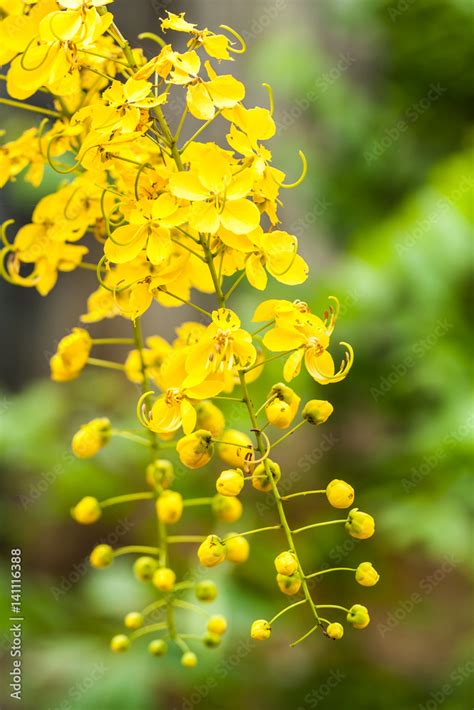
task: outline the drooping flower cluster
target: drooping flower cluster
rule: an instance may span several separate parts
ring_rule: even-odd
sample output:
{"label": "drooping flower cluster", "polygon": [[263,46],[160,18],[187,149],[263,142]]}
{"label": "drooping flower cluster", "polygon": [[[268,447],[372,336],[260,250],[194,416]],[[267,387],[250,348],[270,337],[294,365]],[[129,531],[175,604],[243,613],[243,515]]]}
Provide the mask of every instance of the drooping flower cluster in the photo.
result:
{"label": "drooping flower cluster", "polygon": [[[283,172],[271,165],[272,155],[265,143],[274,136],[273,97],[269,88],[269,108],[245,106],[245,86],[229,73],[217,73],[221,65],[246,50],[243,39],[226,25],[218,35],[170,12],[161,22],[161,32],[175,31],[188,40],[182,52],[151,32],[139,36],[158,43],[160,50],[152,57],[129,45],[115,24],[106,0],[21,0],[6,3],[0,24],[0,61],[8,65],[5,103],[45,116],[39,124],[0,148],[2,184],[24,172],[25,179],[39,186],[46,164],[65,177],[56,192],[39,200],[30,223],[20,228],[10,243],[11,219],[2,226],[1,272],[9,282],[49,294],[60,273],[81,268],[98,276],[81,321],[86,325],[117,316],[133,322],[133,337],[98,339],[79,327],[62,339],[51,361],[51,378],[62,383],[78,377],[87,365],[118,370],[143,389],[136,406],[141,432],[116,430],[106,416],[85,423],[73,437],[72,448],[78,458],[92,457],[119,435],[150,449],[150,462],[144,474],[148,489],[100,501],[88,494],[71,509],[76,522],[94,524],[108,507],[142,500],[154,505],[158,536],[158,545],[97,546],[90,555],[91,566],[102,569],[124,554],[138,555],[133,566],[134,575],[153,589],[156,597],[145,609],[128,613],[124,621],[127,631],[112,638],[112,651],[123,651],[143,635],[158,635],[148,644],[151,655],[162,656],[170,640],[181,649],[183,666],[194,666],[198,660],[174,616],[177,609],[204,611],[181,596],[191,589],[198,601],[213,602],[218,591],[212,581],[189,576],[178,581],[169,554],[174,544],[196,543],[200,565],[211,568],[224,562],[243,563],[249,558],[249,535],[272,530],[284,537],[284,550],[275,558],[276,582],[282,594],[302,597],[268,621],[254,621],[250,634],[256,639],[269,638],[272,622],[289,609],[306,603],[314,622],[309,633],[318,629],[332,639],[342,638],[343,626],[320,617],[321,608],[345,608],[313,601],[307,579],[332,570],[304,573],[294,540],[303,530],[340,522],[352,537],[363,540],[374,534],[374,518],[352,507],[355,493],[350,485],[336,478],[323,489],[281,495],[277,484],[286,474],[274,456],[275,448],[302,425],[322,425],[334,411],[328,400],[305,401],[295,426],[302,399],[289,385],[304,366],[316,383],[324,385],[345,379],[354,360],[351,346],[341,342],[347,351],[338,369],[329,349],[338,314],[337,298],[321,319],[303,301],[268,299],[258,304],[253,315],[256,331],[227,304],[243,280],[259,292],[271,289],[271,278],[291,287],[305,282],[309,267],[298,251],[298,239],[280,228],[281,191],[299,185],[307,170],[302,152],[303,174],[291,184]],[[186,518],[187,506],[209,506],[218,522],[236,523],[242,512],[241,496],[247,484],[276,500],[276,524],[238,534],[170,535],[168,529]],[[300,495],[323,493],[332,507],[350,510],[346,518],[291,528],[286,517],[286,502]],[[157,335],[142,338],[140,318],[155,302],[164,307],[188,306],[196,311],[196,320],[182,322],[172,343]],[[173,455],[188,469],[204,469],[213,458],[222,461],[213,495],[186,500],[174,485]],[[254,409],[249,387],[261,374],[267,363],[285,357],[281,382],[276,382],[259,408]],[[234,400],[248,413],[248,432],[236,430],[226,419],[219,400]],[[228,625],[224,617],[210,614],[201,641],[208,647],[217,646]],[[91,357],[91,352],[103,344],[134,346],[120,363]],[[176,92],[185,92],[185,109],[174,126],[166,115],[167,101]],[[370,562],[351,568],[359,585],[372,586],[379,578]],[[345,611],[348,622],[358,629],[370,623],[367,609],[357,603]],[[216,119],[224,126],[225,144],[205,141],[205,129]],[[215,295],[216,307],[211,313],[192,300],[196,291]],[[40,91],[52,96],[52,109],[25,101]],[[96,241],[103,252],[97,263],[85,260]],[[192,136],[181,139],[185,124]],[[273,431],[287,430],[276,440]]]}

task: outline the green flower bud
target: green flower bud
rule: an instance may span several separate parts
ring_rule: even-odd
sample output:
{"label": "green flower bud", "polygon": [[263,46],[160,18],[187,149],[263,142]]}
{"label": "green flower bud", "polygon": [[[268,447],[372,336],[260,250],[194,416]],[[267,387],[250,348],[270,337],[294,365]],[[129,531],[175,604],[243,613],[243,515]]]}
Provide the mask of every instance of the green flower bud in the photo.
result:
{"label": "green flower bud", "polygon": [[166,642],[162,639],[154,639],[149,643],[148,648],[149,653],[154,656],[162,656],[166,654],[168,648]]}
{"label": "green flower bud", "polygon": [[217,596],[218,592],[217,587],[213,581],[209,580],[203,580],[196,585],[195,590],[195,594],[198,600],[205,602],[212,602]]}
{"label": "green flower bud", "polygon": [[267,471],[267,465],[275,483],[278,483],[281,477],[281,470],[279,464],[269,459],[265,461],[257,465],[252,474],[252,483],[253,487],[262,492],[268,492],[272,490],[272,485],[270,477]]}
{"label": "green flower bud", "polygon": [[356,508],[354,508],[349,513],[345,527],[351,536],[357,539],[368,539],[375,533],[375,522],[372,516],[363,512]]}
{"label": "green flower bud", "polygon": [[219,634],[208,631],[204,634],[203,639],[204,645],[210,648],[213,648],[219,646],[221,642],[221,637]]}
{"label": "green flower bud", "polygon": [[194,653],[189,651],[184,653],[181,658],[181,663],[184,667],[191,668],[195,667],[196,666],[198,661],[197,657]]}
{"label": "green flower bud", "polygon": [[113,550],[111,546],[106,544],[100,544],[93,549],[91,553],[89,558],[91,566],[98,568],[103,568],[107,567],[111,565],[113,561]]}
{"label": "green flower bud", "polygon": [[158,566],[156,559],[148,556],[142,556],[137,558],[134,564],[133,569],[135,577],[139,580],[144,582],[149,581],[152,579],[154,573]]}
{"label": "green flower bud", "polygon": [[124,623],[127,628],[135,630],[143,626],[144,620],[143,615],[139,612],[130,612],[125,616]]}
{"label": "green flower bud", "polygon": [[347,615],[347,621],[352,624],[353,627],[357,629],[364,629],[370,623],[370,619],[368,611],[366,607],[359,604],[354,604],[350,609]]}
{"label": "green flower bud", "polygon": [[319,425],[326,422],[333,412],[334,408],[330,402],[323,400],[310,400],[305,405],[302,412],[302,417],[309,423],[315,425]]}
{"label": "green flower bud", "polygon": [[128,649],[130,645],[130,641],[128,637],[124,634],[120,634],[115,636],[111,639],[110,646],[111,650],[116,653],[120,653],[124,652]]}

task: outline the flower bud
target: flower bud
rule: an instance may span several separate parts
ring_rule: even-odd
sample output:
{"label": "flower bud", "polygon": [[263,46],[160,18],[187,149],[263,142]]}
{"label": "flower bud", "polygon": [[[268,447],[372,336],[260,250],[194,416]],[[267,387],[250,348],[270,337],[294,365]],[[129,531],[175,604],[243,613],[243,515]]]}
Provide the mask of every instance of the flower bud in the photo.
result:
{"label": "flower bud", "polygon": [[372,516],[363,512],[356,508],[354,508],[349,513],[345,527],[351,536],[357,539],[368,539],[375,533],[375,522]]}
{"label": "flower bud", "polygon": [[323,400],[310,400],[305,405],[302,412],[302,417],[309,423],[315,425],[319,425],[326,422],[334,410],[333,406],[330,402]]}
{"label": "flower bud", "polygon": [[350,609],[347,615],[347,621],[352,624],[353,627],[357,629],[364,629],[370,623],[370,619],[368,611],[366,607],[359,604],[354,604]]}
{"label": "flower bud", "polygon": [[113,550],[111,546],[106,544],[100,544],[93,549],[91,553],[89,558],[91,566],[98,568],[105,568],[111,565],[113,561]]}
{"label": "flower bud", "polygon": [[326,486],[326,495],[329,502],[334,508],[343,509],[349,507],[353,503],[354,497],[354,489],[346,482],[338,479],[334,479]]}
{"label": "flower bud", "polygon": [[195,594],[197,599],[203,602],[212,602],[217,596],[218,592],[217,587],[213,581],[209,580],[204,580],[197,583],[195,589]]}
{"label": "flower bud", "polygon": [[155,489],[159,487],[166,489],[170,487],[174,479],[174,470],[173,465],[170,461],[163,459],[156,459],[146,467],[146,480],[148,484],[151,487]]}
{"label": "flower bud", "polygon": [[265,407],[265,413],[270,424],[283,429],[289,427],[296,415],[301,399],[291,388],[284,384],[278,383],[272,387],[272,389],[268,395],[266,400],[271,400]]}
{"label": "flower bud", "polygon": [[355,578],[358,583],[363,586],[370,587],[375,585],[379,580],[380,576],[373,566],[371,562],[364,562],[359,564],[356,570],[355,574]]}
{"label": "flower bud", "polygon": [[124,624],[127,628],[135,630],[143,626],[144,620],[143,615],[139,612],[129,612],[124,619]]}
{"label": "flower bud", "polygon": [[209,618],[207,625],[207,629],[209,632],[217,634],[221,637],[226,631],[228,626],[227,621],[225,617],[221,615],[214,615]]}
{"label": "flower bud", "polygon": [[214,496],[212,503],[212,509],[218,520],[226,522],[234,522],[241,517],[243,508],[241,501],[237,497],[223,496],[219,495]]}
{"label": "flower bud", "polygon": [[130,641],[128,637],[122,633],[111,638],[110,647],[113,652],[118,653],[124,652],[128,649],[130,645]]}
{"label": "flower bud", "polygon": [[281,470],[279,464],[269,459],[266,460],[257,465],[252,475],[252,486],[258,490],[264,492],[268,492],[272,490],[272,485],[268,469],[274,481],[277,484],[281,477]]}
{"label": "flower bud", "polygon": [[214,535],[209,535],[201,544],[198,550],[198,557],[202,565],[208,567],[213,567],[223,562],[226,557],[226,547],[218,536]]}
{"label": "flower bud", "polygon": [[180,493],[169,490],[165,490],[156,501],[156,510],[158,518],[161,522],[168,524],[176,523],[181,518],[183,510],[183,499]]}
{"label": "flower bud", "polygon": [[71,511],[71,515],[76,522],[83,524],[91,524],[96,522],[101,517],[102,511],[98,500],[95,497],[87,496],[82,498]]}
{"label": "flower bud", "polygon": [[280,553],[274,560],[275,567],[278,573],[283,575],[290,576],[298,569],[298,563],[295,555],[293,551],[286,551]]}
{"label": "flower bud", "polygon": [[271,634],[271,626],[269,622],[263,619],[261,620],[256,620],[252,623],[251,630],[251,638],[257,640],[265,640],[269,638]]}
{"label": "flower bud", "polygon": [[191,668],[195,667],[197,665],[198,661],[196,654],[190,651],[188,651],[183,654],[181,658],[181,663],[184,667]]}
{"label": "flower bud", "polygon": [[276,578],[278,586],[281,592],[287,595],[291,596],[297,594],[300,589],[302,582],[298,570],[291,575],[277,574]]}
{"label": "flower bud", "polygon": [[338,622],[334,622],[329,624],[326,629],[326,634],[327,632],[328,637],[334,640],[339,640],[343,637],[344,629],[342,625]]}
{"label": "flower bud", "polygon": [[216,488],[218,493],[225,496],[238,496],[245,484],[243,472],[239,469],[228,469],[221,472],[216,482]]}
{"label": "flower bud", "polygon": [[183,437],[177,442],[176,449],[180,459],[181,463],[187,467],[193,469],[197,469],[206,465],[212,457],[213,453],[212,435],[210,431],[204,430],[198,430]]}
{"label": "flower bud", "polygon": [[207,400],[204,400],[195,406],[197,416],[196,427],[211,432],[213,438],[219,438],[225,427],[225,419],[221,410],[211,402]]}
{"label": "flower bud", "polygon": [[219,646],[221,642],[221,636],[215,633],[213,633],[208,631],[204,634],[203,639],[204,645],[210,648],[213,648]]}
{"label": "flower bud", "polygon": [[156,569],[158,565],[157,560],[151,557],[147,556],[142,556],[137,558],[133,566],[134,576],[140,581],[146,582],[151,580]]}
{"label": "flower bud", "polygon": [[166,642],[162,639],[154,639],[149,643],[148,648],[149,653],[154,656],[162,656],[166,654],[167,650],[167,646]]}
{"label": "flower bud", "polygon": [[164,567],[157,569],[154,573],[152,579],[153,585],[158,589],[163,592],[168,592],[172,591],[176,580],[176,575],[172,569]]}
{"label": "flower bud", "polygon": [[104,417],[94,419],[87,423],[82,425],[78,431],[74,435],[71,443],[72,451],[77,458],[89,458],[95,456],[100,449],[104,447],[111,437],[111,427],[110,420]]}
{"label": "flower bud", "polygon": [[245,471],[249,469],[254,459],[254,451],[251,439],[245,433],[232,429],[227,429],[222,434],[222,438],[225,443],[218,443],[217,450],[219,456],[224,462],[230,466],[240,468]]}
{"label": "flower bud", "polygon": [[92,345],[92,341],[88,332],[81,328],[74,328],[70,334],[61,339],[58,345],[56,354],[50,359],[51,377],[54,381],[60,382],[67,381],[77,378],[86,364]]}
{"label": "flower bud", "polygon": [[250,551],[250,547],[249,543],[245,537],[240,535],[236,536],[230,535],[229,537],[225,542],[227,553],[226,557],[228,561],[235,563],[243,563],[247,561]]}

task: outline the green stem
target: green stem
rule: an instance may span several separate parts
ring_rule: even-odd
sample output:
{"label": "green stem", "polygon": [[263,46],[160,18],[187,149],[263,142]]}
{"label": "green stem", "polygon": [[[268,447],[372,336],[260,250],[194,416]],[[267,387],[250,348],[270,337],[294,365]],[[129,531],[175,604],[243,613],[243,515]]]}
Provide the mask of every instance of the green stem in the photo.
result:
{"label": "green stem", "polygon": [[62,117],[60,113],[55,111],[40,107],[27,104],[20,101],[16,101],[8,99],[0,98],[0,103],[11,107],[18,108],[32,112],[41,114],[55,118],[59,119]]}
{"label": "green stem", "polygon": [[200,237],[200,242],[203,249],[204,250],[205,260],[208,266],[215,290],[219,306],[224,308],[225,304],[225,296],[223,293],[219,277],[216,271],[211,251],[204,238],[201,234]]}
{"label": "green stem", "polygon": [[307,603],[307,599],[305,598],[286,607],[276,614],[269,622],[270,625],[274,623],[277,619],[291,609],[302,604],[303,604]]}
{"label": "green stem", "polygon": [[348,519],[340,519],[336,520],[328,521],[318,523],[314,523],[291,531],[294,534],[296,534],[303,531],[314,528],[321,527],[329,525],[336,524],[346,523]]}
{"label": "green stem", "polygon": [[225,300],[227,301],[231,295],[245,277],[246,273],[244,270],[238,278],[237,278],[229,289],[225,294]]}
{"label": "green stem", "polygon": [[[319,623],[314,626],[300,638],[290,644],[290,648],[295,646],[304,640],[309,636],[317,629],[320,627],[320,623]],[[321,621],[321,619],[318,620]]]}
{"label": "green stem", "polygon": [[131,545],[115,549],[113,554],[115,558],[116,557],[127,554],[133,553],[148,554],[157,555],[159,552],[159,548],[149,546]]}
{"label": "green stem", "polygon": [[118,370],[122,371],[125,369],[123,364],[117,363],[110,361],[94,358],[87,358],[87,364],[104,368]]}
{"label": "green stem", "polygon": [[338,571],[349,571],[354,572],[357,570],[354,568],[338,567],[340,568],[332,568],[321,570],[317,572],[307,575],[306,574],[306,579],[308,579],[331,572]]}
{"label": "green stem", "polygon": [[347,613],[349,613],[350,610],[342,606],[337,605],[325,604],[323,605],[317,605],[318,610],[319,609],[323,608],[324,609],[334,609],[343,611]]}
{"label": "green stem", "polygon": [[247,531],[233,534],[222,539],[223,544],[224,543],[231,539],[238,537],[243,537],[265,531],[281,529],[283,525],[279,524],[278,525],[268,526]]}
{"label": "green stem", "polygon": [[214,498],[210,497],[202,497],[204,498],[185,499],[183,502],[184,507],[194,506],[198,506],[203,505],[212,504]]}
{"label": "green stem", "polygon": [[163,630],[167,628],[167,622],[160,622],[155,624],[151,624],[141,628],[133,632],[129,637],[130,640],[134,640],[140,637],[148,634],[157,631]]}
{"label": "green stem", "polygon": [[278,353],[262,361],[257,362],[253,365],[243,369],[242,372],[247,373],[254,369],[258,367],[262,367],[270,362],[280,358],[293,352],[299,348],[293,348],[293,349],[286,351]]}
{"label": "green stem", "polygon": [[[99,338],[97,339],[92,339],[92,345],[102,345],[123,344],[134,344],[134,338]],[[94,271],[96,271],[96,265],[91,265]]]}
{"label": "green stem", "polygon": [[282,436],[274,442],[272,443],[271,447],[272,449],[288,437],[292,435],[295,432],[302,426],[307,423],[307,419],[304,419],[296,425]]}
{"label": "green stem", "polygon": [[118,436],[135,442],[140,444],[144,446],[150,447],[152,446],[151,442],[143,437],[134,434],[130,432],[119,430],[112,429],[111,436]]}
{"label": "green stem", "polygon": [[101,509],[103,508],[118,504],[140,500],[148,500],[153,498],[154,494],[151,492],[139,492],[141,493],[128,494],[112,497],[104,500],[100,502]]}
{"label": "green stem", "polygon": [[184,600],[177,599],[174,601],[174,605],[180,608],[186,609],[207,617],[209,617],[209,613],[200,607]]}
{"label": "green stem", "polygon": [[324,494],[326,493],[326,489],[320,489],[316,490],[311,490],[299,492],[280,497],[282,501],[286,501],[293,498],[314,494]]}
{"label": "green stem", "polygon": [[208,311],[193,303],[175,294],[170,292],[165,288],[160,288],[159,290],[173,298],[174,298],[191,307],[210,318],[212,318],[212,314]]}
{"label": "green stem", "polygon": [[202,542],[206,540],[206,536],[198,535],[182,535],[178,536],[169,536],[167,540],[169,544],[182,543],[191,543]]}

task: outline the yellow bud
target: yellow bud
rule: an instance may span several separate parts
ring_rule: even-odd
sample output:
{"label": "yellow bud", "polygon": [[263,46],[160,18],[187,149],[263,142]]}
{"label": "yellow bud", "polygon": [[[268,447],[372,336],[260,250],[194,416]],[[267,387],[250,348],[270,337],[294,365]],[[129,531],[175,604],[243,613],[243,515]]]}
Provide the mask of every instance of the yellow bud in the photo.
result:
{"label": "yellow bud", "polygon": [[268,492],[272,490],[272,485],[269,473],[270,473],[275,483],[278,483],[281,477],[281,470],[279,464],[269,459],[266,460],[257,465],[252,475],[252,483],[253,487],[262,492]]}
{"label": "yellow bud", "polygon": [[225,522],[234,522],[240,518],[242,514],[243,508],[241,501],[235,497],[217,495],[213,497],[212,505],[212,509],[218,520]]}
{"label": "yellow bud", "polygon": [[268,420],[272,425],[283,429],[289,427],[296,415],[301,399],[291,388],[281,383],[277,383],[272,388],[266,399],[271,400],[265,407],[265,412]]}
{"label": "yellow bud", "polygon": [[93,549],[89,557],[90,563],[93,567],[98,568],[103,568],[107,567],[111,565],[113,560],[113,550],[111,546],[106,544],[100,544]]}
{"label": "yellow bud", "polygon": [[230,466],[240,468],[248,471],[254,459],[254,451],[251,439],[245,433],[232,429],[227,429],[222,434],[222,439],[224,443],[217,444],[217,451],[219,456],[224,462]]}
{"label": "yellow bud", "polygon": [[164,567],[157,569],[154,573],[152,579],[153,585],[158,589],[163,592],[167,592],[172,591],[176,580],[176,575],[172,569]]}
{"label": "yellow bud", "polygon": [[271,626],[269,622],[265,620],[261,619],[253,622],[251,628],[251,638],[257,640],[265,640],[269,638],[271,634]]}
{"label": "yellow bud", "polygon": [[156,459],[146,467],[146,480],[150,487],[155,488],[159,487],[167,489],[172,483],[174,479],[174,472],[173,465],[170,461],[163,459]]}
{"label": "yellow bud", "polygon": [[225,544],[227,551],[227,560],[236,563],[242,563],[247,561],[250,551],[250,546],[248,540],[243,536],[233,536],[230,533],[230,537],[226,539]]}
{"label": "yellow bud", "polygon": [[358,604],[354,604],[350,609],[347,615],[347,621],[352,624],[353,627],[357,629],[363,629],[367,627],[370,622],[370,617],[367,609],[365,606]]}
{"label": "yellow bud", "polygon": [[167,646],[166,642],[162,639],[154,639],[149,643],[148,648],[149,653],[154,656],[162,656],[166,654],[167,650]]}
{"label": "yellow bud", "polygon": [[168,524],[176,523],[181,518],[183,510],[183,499],[180,493],[175,491],[165,490],[156,501],[156,508],[158,519],[162,522]]}
{"label": "yellow bud", "polygon": [[338,479],[334,479],[327,485],[326,492],[327,499],[332,506],[339,509],[343,509],[349,507],[353,503],[355,494],[352,486],[344,481]]}
{"label": "yellow bud", "polygon": [[297,594],[300,589],[302,583],[300,578],[299,572],[295,571],[292,575],[277,574],[276,580],[279,588],[281,592],[287,595],[291,596]]}
{"label": "yellow bud", "polygon": [[109,441],[111,434],[111,427],[109,418],[96,418],[85,424],[74,434],[71,444],[72,450],[76,457],[81,458],[90,458],[97,454],[100,449]]}
{"label": "yellow bud", "polygon": [[139,612],[129,612],[124,619],[124,624],[127,628],[135,630],[143,626],[144,620],[143,615]]}
{"label": "yellow bud", "polygon": [[368,539],[375,533],[375,522],[372,516],[363,512],[356,508],[354,508],[349,513],[345,527],[351,536],[357,539]]}
{"label": "yellow bud", "polygon": [[158,565],[157,560],[151,557],[147,556],[142,556],[137,558],[134,564],[133,569],[135,577],[140,581],[146,582],[151,580],[156,569]]}
{"label": "yellow bud", "polygon": [[214,582],[210,580],[204,580],[197,583],[195,589],[195,594],[197,599],[204,602],[211,602],[217,597],[218,591],[216,586]]}
{"label": "yellow bud", "polygon": [[102,511],[98,501],[95,497],[87,496],[82,498],[71,511],[71,515],[78,523],[85,524],[91,524],[97,521],[101,517]]}
{"label": "yellow bud", "polygon": [[334,640],[339,640],[343,637],[344,629],[342,625],[338,622],[334,622],[329,624],[326,629],[326,632],[329,637]]}
{"label": "yellow bud", "polygon": [[219,438],[225,427],[225,419],[221,410],[211,402],[207,400],[204,400],[195,407],[197,415],[197,420],[196,425],[199,429],[203,429],[211,432],[213,438]]}
{"label": "yellow bud", "polygon": [[207,629],[208,631],[219,635],[223,635],[226,631],[228,626],[227,621],[225,617],[221,615],[214,615],[209,618],[207,625]]}
{"label": "yellow bud", "polygon": [[198,557],[202,565],[208,567],[213,567],[223,562],[226,557],[226,547],[217,535],[210,535],[203,541],[198,549]]}
{"label": "yellow bud", "polygon": [[176,448],[181,462],[190,469],[197,469],[206,465],[212,457],[213,453],[212,435],[210,431],[202,430],[198,430],[190,434],[181,438],[177,443]]}
{"label": "yellow bud", "polygon": [[59,382],[68,381],[77,378],[86,364],[92,345],[92,341],[87,331],[81,328],[74,328],[70,335],[63,337],[58,345],[56,354],[50,359],[51,375],[52,379]]}
{"label": "yellow bud", "polygon": [[245,484],[243,472],[239,469],[228,469],[221,472],[216,482],[216,489],[219,494],[226,496],[238,496]]}
{"label": "yellow bud", "polygon": [[375,585],[379,580],[380,576],[373,566],[371,562],[364,562],[359,564],[356,570],[355,574],[355,578],[358,583],[363,586],[370,587]]}
{"label": "yellow bud", "polygon": [[123,634],[119,634],[112,638],[110,643],[110,647],[113,652],[118,653],[124,652],[129,649],[130,643],[129,638]]}
{"label": "yellow bud", "polygon": [[330,402],[323,400],[310,400],[305,405],[302,412],[302,417],[309,423],[315,425],[319,425],[326,422],[333,412],[334,408]]}
{"label": "yellow bud", "polygon": [[196,654],[192,652],[188,651],[183,654],[181,658],[181,663],[184,667],[191,668],[195,667],[197,665],[198,661]]}
{"label": "yellow bud", "polygon": [[298,569],[298,563],[295,554],[291,551],[286,551],[281,553],[276,557],[274,561],[275,567],[278,573],[283,575],[290,576]]}

